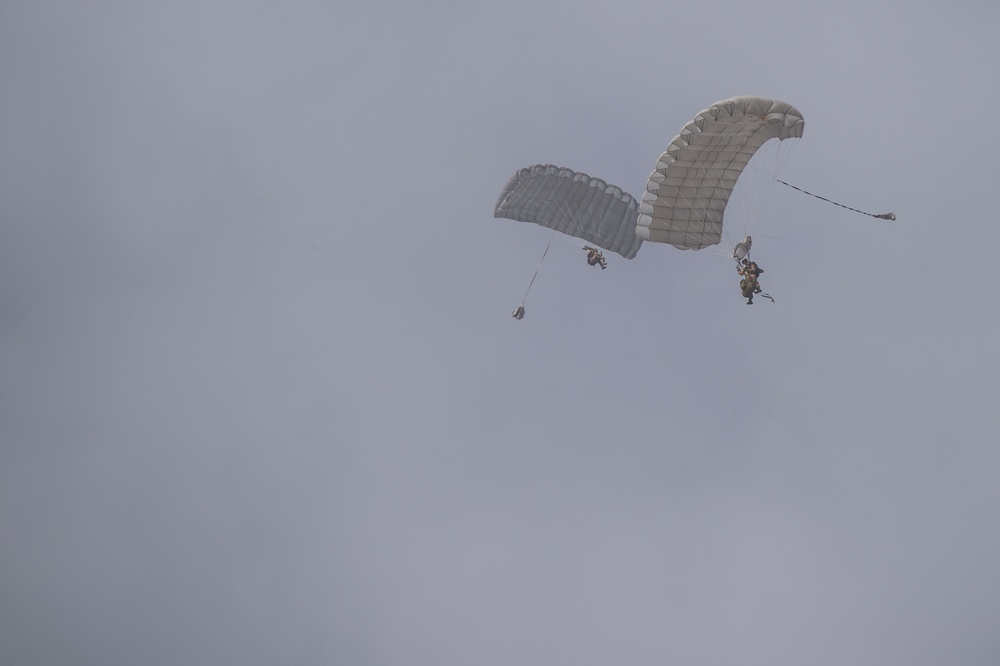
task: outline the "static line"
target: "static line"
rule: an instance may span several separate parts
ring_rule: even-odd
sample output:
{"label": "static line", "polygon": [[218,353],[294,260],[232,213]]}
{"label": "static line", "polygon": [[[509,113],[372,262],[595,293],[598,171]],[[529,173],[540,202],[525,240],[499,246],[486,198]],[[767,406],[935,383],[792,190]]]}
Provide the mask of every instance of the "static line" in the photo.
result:
{"label": "static line", "polygon": [[896,217],[894,213],[890,212],[888,213],[876,214],[860,210],[831,200],[821,196],[807,191],[803,189],[779,179],[774,179],[778,182],[793,189],[810,196],[832,204],[848,210],[875,218],[895,221]]}
{"label": "static line", "polygon": [[555,234],[554,230],[551,235],[541,258],[536,268],[536,270],[529,284],[521,303],[523,305],[539,271],[548,251]]}

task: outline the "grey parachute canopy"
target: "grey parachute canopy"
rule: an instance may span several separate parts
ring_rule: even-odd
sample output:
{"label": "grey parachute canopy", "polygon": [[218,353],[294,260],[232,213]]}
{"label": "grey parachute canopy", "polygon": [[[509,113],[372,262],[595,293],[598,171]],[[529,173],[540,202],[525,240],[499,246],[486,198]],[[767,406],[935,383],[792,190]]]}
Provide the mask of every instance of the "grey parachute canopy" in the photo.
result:
{"label": "grey parachute canopy", "polygon": [[570,169],[546,164],[539,164],[519,169],[508,181],[498,199],[494,213],[495,217],[534,223],[583,240],[628,259],[635,257],[642,243],[635,230],[639,213],[639,204],[635,198],[621,189],[602,180]]}
{"label": "grey parachute canopy", "polygon": [[777,100],[751,96],[743,96],[720,101],[701,112],[682,129],[659,159],[650,177],[640,205],[635,235],[644,240],[667,243],[681,249],[699,249],[721,242],[724,212],[737,180],[750,159],[766,141],[773,139],[801,138],[805,123],[800,112],[791,105]]}

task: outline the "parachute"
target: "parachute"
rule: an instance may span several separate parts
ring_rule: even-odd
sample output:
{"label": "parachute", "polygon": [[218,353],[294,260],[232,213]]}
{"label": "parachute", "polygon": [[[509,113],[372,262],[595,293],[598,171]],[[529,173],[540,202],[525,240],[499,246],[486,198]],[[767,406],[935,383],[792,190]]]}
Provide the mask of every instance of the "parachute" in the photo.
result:
{"label": "parachute", "polygon": [[[722,243],[740,267],[750,262],[752,238],[749,232],[764,195],[775,182],[836,206],[882,220],[896,220],[895,213],[870,213],[839,203],[781,180],[776,176],[789,150],[804,133],[804,117],[795,107],[778,100],[753,96],[740,96],[717,102],[696,115],[671,142],[650,174],[641,203],[619,188],[585,174],[549,164],[538,164],[518,170],[508,181],[495,205],[494,216],[537,224],[554,230],[525,293],[527,297],[557,231],[632,260],[644,241],[670,244],[677,248],[698,250]],[[524,298],[511,315],[520,321],[525,315]],[[775,300],[759,290],[759,283],[751,293]],[[588,254],[588,264],[595,265]]]}
{"label": "parachute", "polygon": [[680,249],[699,249],[720,243],[722,239],[724,213],[737,181],[752,157],[768,141],[802,137],[804,126],[803,116],[795,107],[781,101],[753,96],[742,96],[721,101],[704,110],[682,128],[659,159],[649,178],[640,206],[635,233],[640,239],[669,244]]}
{"label": "parachute", "polygon": [[[643,241],[635,233],[638,214],[638,203],[635,198],[621,189],[602,180],[570,169],[547,164],[538,164],[518,170],[508,181],[497,200],[494,212],[495,218],[503,218],[537,224],[561,233],[578,238],[628,259],[635,257]],[[511,314],[516,320],[523,319],[525,312],[524,303],[549,249],[547,245],[521,302]],[[599,263],[604,267],[603,257]]]}
{"label": "parachute", "polygon": [[546,164],[538,164],[518,170],[508,181],[498,199],[494,213],[495,217],[533,223],[586,241],[628,259],[635,257],[642,243],[635,231],[640,206],[635,198],[621,189],[602,180],[570,169]]}

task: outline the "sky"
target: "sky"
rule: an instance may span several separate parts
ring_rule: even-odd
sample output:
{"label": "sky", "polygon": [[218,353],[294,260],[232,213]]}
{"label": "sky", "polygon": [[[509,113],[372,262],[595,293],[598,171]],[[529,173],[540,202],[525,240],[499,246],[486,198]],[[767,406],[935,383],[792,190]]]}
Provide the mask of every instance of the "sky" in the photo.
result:
{"label": "sky", "polygon": [[[994,3],[862,2],[502,2],[62,2],[0,1],[0,475],[0,662],[15,664],[336,664],[366,666],[673,664],[993,664],[1000,651],[1000,485],[996,292],[989,267],[1000,238],[995,216],[1000,9]],[[779,186],[769,190],[753,249],[775,301],[744,305],[731,259],[711,249],[691,253],[647,242],[632,262],[610,254],[608,271],[590,269],[575,241],[556,238],[531,289],[522,322],[512,318],[550,236],[536,226],[492,218],[496,198],[512,173],[529,164],[550,163],[587,172],[640,197],[657,158],[684,124],[715,101],[749,93],[784,100],[802,111],[806,128],[780,175],[801,188],[869,212],[895,211],[897,222],[874,220]]]}

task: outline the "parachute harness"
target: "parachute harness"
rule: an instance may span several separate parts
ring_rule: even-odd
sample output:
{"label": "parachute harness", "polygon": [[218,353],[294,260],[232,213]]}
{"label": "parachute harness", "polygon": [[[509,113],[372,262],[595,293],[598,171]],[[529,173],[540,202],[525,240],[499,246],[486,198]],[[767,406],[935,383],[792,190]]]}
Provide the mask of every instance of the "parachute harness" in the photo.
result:
{"label": "parachute harness", "polygon": [[[753,261],[750,254],[750,249],[751,245],[749,235],[746,240],[740,243],[745,243],[745,254],[742,260]],[[775,299],[768,293],[757,291],[754,295],[766,298],[775,304]],[[738,268],[742,265],[740,258],[736,258],[735,251],[734,249],[734,257]],[[759,290],[759,281],[757,284]]]}
{"label": "parachute harness", "polygon": [[893,212],[877,214],[859,210],[807,191],[780,179],[775,179],[780,183],[805,194],[848,210],[866,215],[874,218],[895,221],[896,217]]}

